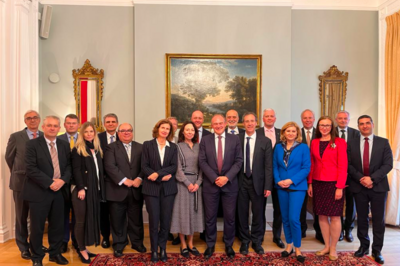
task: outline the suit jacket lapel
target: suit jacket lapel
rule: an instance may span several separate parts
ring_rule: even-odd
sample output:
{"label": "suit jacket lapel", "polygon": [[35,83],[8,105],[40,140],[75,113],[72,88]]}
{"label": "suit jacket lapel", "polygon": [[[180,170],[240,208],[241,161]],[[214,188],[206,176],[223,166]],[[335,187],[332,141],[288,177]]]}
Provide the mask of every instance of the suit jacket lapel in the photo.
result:
{"label": "suit jacket lapel", "polygon": [[356,150],[355,153],[357,160],[357,164],[359,168],[361,171],[362,172],[363,172],[362,161],[361,153],[360,148],[360,143],[361,139],[359,138],[360,139],[355,139],[354,144]]}
{"label": "suit jacket lapel", "polygon": [[53,167],[53,165],[51,157],[48,146],[47,147],[47,143],[44,137],[41,140],[40,138],[40,143],[39,141],[41,148],[42,146],[43,151],[46,155],[48,159],[51,166]]}
{"label": "suit jacket lapel", "polygon": [[216,166],[218,166],[217,153],[216,147],[215,145],[215,141],[216,135],[217,134],[213,133],[213,138],[210,138],[211,144],[212,150],[212,154],[214,157],[215,162]]}
{"label": "suit jacket lapel", "polygon": [[373,158],[378,155],[377,154],[376,150],[378,149],[379,141],[378,139],[374,134],[373,139],[373,144],[371,154],[370,162],[369,167],[370,165],[370,171],[372,168],[372,166],[375,161],[379,161]]}
{"label": "suit jacket lapel", "polygon": [[161,170],[162,166],[160,156],[157,143],[156,139],[153,139],[153,147],[155,158],[157,161],[160,168]]}
{"label": "suit jacket lapel", "polygon": [[20,136],[21,134],[21,137],[25,142],[30,140],[27,131],[26,133],[26,129],[24,129],[23,131],[22,129]]}
{"label": "suit jacket lapel", "polygon": [[[56,141],[57,149],[58,158],[59,162],[60,172],[61,175],[61,169],[63,169],[62,164],[62,162],[65,160],[61,160],[64,158],[63,154],[65,153],[64,148],[60,143],[59,141]],[[89,149],[89,153],[91,156],[91,153]]]}
{"label": "suit jacket lapel", "polygon": [[117,145],[118,145],[120,151],[123,155],[126,160],[127,160],[127,161],[129,165],[129,157],[128,157],[126,149],[123,143],[119,141]]}
{"label": "suit jacket lapel", "polygon": [[164,160],[162,161],[166,162],[169,157],[170,149],[170,147],[166,145],[165,144]]}

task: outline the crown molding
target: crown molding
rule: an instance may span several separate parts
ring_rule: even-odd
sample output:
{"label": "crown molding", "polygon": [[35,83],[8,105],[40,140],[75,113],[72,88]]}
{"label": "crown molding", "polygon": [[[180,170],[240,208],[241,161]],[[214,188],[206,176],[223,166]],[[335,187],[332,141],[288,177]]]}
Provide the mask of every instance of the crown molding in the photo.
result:
{"label": "crown molding", "polygon": [[136,4],[170,5],[197,5],[220,6],[285,6],[300,10],[308,9],[319,10],[361,10],[376,11],[381,4],[392,0],[213,0],[215,1],[209,0],[40,0],[40,4],[59,5],[75,5],[98,6],[133,6]]}

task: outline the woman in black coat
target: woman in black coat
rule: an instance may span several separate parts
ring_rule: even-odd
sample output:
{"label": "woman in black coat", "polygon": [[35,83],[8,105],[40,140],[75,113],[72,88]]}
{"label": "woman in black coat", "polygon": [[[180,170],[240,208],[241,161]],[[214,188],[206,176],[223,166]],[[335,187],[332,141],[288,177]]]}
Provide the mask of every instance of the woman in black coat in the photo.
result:
{"label": "woman in black coat", "polygon": [[76,146],[72,151],[71,156],[72,160],[73,176],[71,184],[72,198],[72,202],[76,219],[75,230],[75,234],[79,249],[78,254],[82,262],[88,264],[91,262],[90,257],[97,256],[89,252],[86,247],[94,244],[97,246],[100,242],[100,201],[105,200],[104,185],[104,175],[102,159],[103,154],[94,124],[87,122],[81,126],[80,133],[76,142]]}
{"label": "woman in black coat", "polygon": [[175,175],[177,168],[177,148],[175,144],[171,142],[173,136],[172,123],[168,120],[164,119],[157,122],[153,130],[153,140],[147,141],[143,143],[142,156],[142,171],[145,176],[142,185],[142,193],[144,196],[147,210],[149,214],[149,226],[151,246],[151,261],[155,262],[159,260],[157,252],[160,246],[160,261],[167,262],[166,245],[171,219],[175,196],[177,192],[177,185]]}

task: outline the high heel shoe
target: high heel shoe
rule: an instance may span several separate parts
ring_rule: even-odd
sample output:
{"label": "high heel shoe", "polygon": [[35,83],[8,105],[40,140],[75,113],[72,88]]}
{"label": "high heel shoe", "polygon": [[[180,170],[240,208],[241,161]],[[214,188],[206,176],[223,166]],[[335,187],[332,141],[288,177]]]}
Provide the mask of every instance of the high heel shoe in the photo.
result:
{"label": "high heel shoe", "polygon": [[301,262],[302,263],[306,262],[305,261],[305,259],[306,257],[302,255],[297,255],[296,257],[297,261]]}
{"label": "high heel shoe", "polygon": [[286,251],[281,252],[281,257],[285,258],[291,256],[289,255],[293,254],[294,250],[292,249],[290,253],[285,250]]}
{"label": "high heel shoe", "polygon": [[81,252],[77,252],[79,257],[80,258],[82,263],[86,264],[90,264],[91,263],[91,259],[90,258],[88,254],[88,259],[85,259],[83,255],[82,256]]}
{"label": "high heel shoe", "polygon": [[92,253],[87,250],[86,249],[87,255],[88,253],[89,258],[93,258],[97,256],[97,254]]}
{"label": "high heel shoe", "polygon": [[321,249],[321,251],[317,251],[315,254],[318,256],[324,256],[329,254],[329,251],[325,252],[324,253]]}

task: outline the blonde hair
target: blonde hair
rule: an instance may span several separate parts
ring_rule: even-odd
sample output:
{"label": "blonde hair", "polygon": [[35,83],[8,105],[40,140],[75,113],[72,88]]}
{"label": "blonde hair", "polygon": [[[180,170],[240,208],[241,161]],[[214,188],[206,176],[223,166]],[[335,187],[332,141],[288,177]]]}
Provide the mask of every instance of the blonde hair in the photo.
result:
{"label": "blonde hair", "polygon": [[297,132],[297,138],[294,140],[300,143],[302,142],[302,136],[300,128],[295,122],[291,121],[292,122],[288,122],[281,128],[280,139],[282,142],[286,142],[286,137],[284,136],[284,132],[290,127],[295,127]]}
{"label": "blonde hair", "polygon": [[85,122],[81,127],[80,130],[80,134],[78,134],[78,136],[76,144],[77,153],[85,157],[88,157],[89,155],[86,149],[86,146],[84,138],[84,132],[88,127],[92,127],[94,131],[94,141],[93,139],[94,148],[96,152],[100,152],[101,157],[103,157],[103,152],[101,148],[100,143],[96,129],[93,123],[89,122]]}

